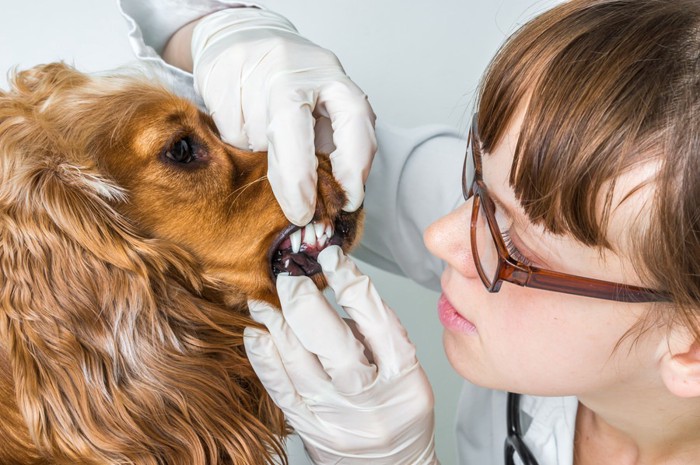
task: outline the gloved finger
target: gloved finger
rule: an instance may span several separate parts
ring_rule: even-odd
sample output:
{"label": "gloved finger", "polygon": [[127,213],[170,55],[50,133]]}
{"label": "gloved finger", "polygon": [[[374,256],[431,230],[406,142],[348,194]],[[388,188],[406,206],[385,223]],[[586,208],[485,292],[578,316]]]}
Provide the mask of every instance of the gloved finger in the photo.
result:
{"label": "gloved finger", "polygon": [[250,300],[248,304],[250,313],[254,320],[265,325],[268,329],[269,334],[278,350],[285,355],[281,359],[287,373],[297,392],[304,398],[313,398],[318,391],[329,384],[329,377],[315,355],[306,350],[287,323],[279,310],[264,302]]}
{"label": "gloved finger", "polygon": [[240,149],[249,150],[249,141],[244,129],[244,119],[240,99],[240,90],[238,86],[233,84],[227,79],[218,79],[213,78],[224,73],[229,73],[231,69],[236,69],[238,58],[227,53],[220,53],[211,57],[211,62],[201,64],[208,68],[207,73],[201,72],[195,67],[194,79],[196,84],[197,91],[202,97],[206,106],[218,129],[223,141]]}
{"label": "gloved finger", "polygon": [[318,255],[318,262],[321,266],[328,283],[335,293],[336,300],[356,323],[359,331],[364,335],[366,343],[374,355],[374,360],[380,372],[387,376],[394,376],[416,364],[415,349],[394,311],[385,304],[369,278],[360,272],[353,262],[346,257],[338,246],[329,246]]}
{"label": "gloved finger", "polygon": [[299,408],[303,403],[286,371],[279,355],[278,350],[269,334],[255,328],[247,327],[244,330],[244,344],[248,358],[256,374],[276,404],[283,410]]}
{"label": "gloved finger", "polygon": [[330,155],[334,176],[343,187],[346,193],[347,201],[343,209],[347,211],[356,211],[361,205],[364,198],[364,187],[377,147],[375,131],[375,123],[376,117],[365,95],[348,77],[347,78],[326,84],[319,93],[319,105],[322,105],[331,121],[333,129],[333,141],[336,148]]}
{"label": "gloved finger", "polygon": [[279,351],[270,335],[258,329],[247,327],[244,330],[244,344],[248,358],[256,374],[273,401],[283,412],[292,425],[296,428],[304,428],[308,425],[312,426],[317,422],[313,413],[300,394],[296,391],[295,386],[290,378],[280,355]]}
{"label": "gloved finger", "polygon": [[262,85],[257,82],[243,82],[241,92],[241,112],[243,116],[243,130],[247,137],[249,144],[249,150],[256,151],[267,151],[269,147],[268,132],[268,116],[267,102],[261,99],[265,94],[261,91],[255,91],[250,88]]}
{"label": "gloved finger", "polygon": [[317,356],[338,392],[349,395],[357,394],[373,383],[376,377],[376,368],[370,364],[364,354],[365,347],[357,340],[348,326],[327,301],[310,278],[303,276],[279,276],[277,280],[277,289],[285,319],[298,339],[308,351]]}
{"label": "gloved finger", "polygon": [[295,225],[303,226],[309,223],[313,216],[316,202],[318,161],[315,153],[314,138],[314,119],[312,112],[316,99],[315,93],[311,90],[307,91],[285,87],[284,84],[276,83],[270,91],[268,108],[269,122],[267,133],[269,142],[268,151],[268,178],[275,196],[287,218]]}

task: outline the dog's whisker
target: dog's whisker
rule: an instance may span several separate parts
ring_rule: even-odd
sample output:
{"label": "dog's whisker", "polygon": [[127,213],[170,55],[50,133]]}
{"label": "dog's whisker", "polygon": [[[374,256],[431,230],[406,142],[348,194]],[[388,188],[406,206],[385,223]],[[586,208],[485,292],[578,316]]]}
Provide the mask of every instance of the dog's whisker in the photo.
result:
{"label": "dog's whisker", "polygon": [[244,191],[254,184],[267,179],[267,175],[264,175],[259,178],[252,181],[247,184],[242,186],[234,191],[226,197],[225,202],[231,197],[237,193],[236,198],[230,203],[229,207],[228,212],[230,215],[231,210]]}

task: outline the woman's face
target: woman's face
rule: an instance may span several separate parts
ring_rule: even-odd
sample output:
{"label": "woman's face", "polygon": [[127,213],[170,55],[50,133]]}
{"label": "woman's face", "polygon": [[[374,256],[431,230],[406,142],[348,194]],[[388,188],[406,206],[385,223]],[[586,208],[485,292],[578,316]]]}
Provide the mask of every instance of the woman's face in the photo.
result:
{"label": "woman's face", "polygon": [[[623,383],[629,385],[636,382],[646,385],[667,345],[664,329],[654,327],[637,339],[633,334],[616,347],[619,341],[649,310],[649,304],[628,304],[528,288],[503,282],[499,293],[488,293],[477,274],[469,241],[469,226],[472,204],[470,200],[429,227],[425,234],[425,242],[430,251],[448,264],[440,282],[443,292],[439,305],[440,318],[445,326],[444,345],[448,357],[455,370],[470,381],[483,386],[538,395],[580,395]],[[496,217],[502,231],[508,230],[513,246],[536,266],[570,274],[635,285],[642,285],[628,260],[608,250],[603,251],[585,246],[568,235],[556,236],[531,223],[517,201],[508,180],[522,117],[516,117],[502,142],[489,154],[482,157],[483,179],[491,197],[499,200]],[[650,194],[644,189],[623,202],[622,197],[648,175],[651,167],[640,167],[618,179],[613,204],[614,211],[607,234],[614,246],[622,246],[623,234]]]}

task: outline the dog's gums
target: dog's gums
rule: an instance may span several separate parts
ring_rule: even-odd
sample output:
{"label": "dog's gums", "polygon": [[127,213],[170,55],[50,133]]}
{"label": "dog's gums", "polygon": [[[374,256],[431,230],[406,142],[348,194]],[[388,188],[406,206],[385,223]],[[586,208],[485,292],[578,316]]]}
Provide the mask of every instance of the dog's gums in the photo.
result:
{"label": "dog's gums", "polygon": [[350,222],[342,215],[332,224],[328,221],[314,221],[302,227],[291,224],[281,232],[273,243],[268,253],[271,277],[275,280],[280,273],[286,272],[293,276],[312,276],[321,272],[321,267],[317,261],[318,254],[330,245],[337,245],[342,247],[346,237],[354,237],[354,222]]}

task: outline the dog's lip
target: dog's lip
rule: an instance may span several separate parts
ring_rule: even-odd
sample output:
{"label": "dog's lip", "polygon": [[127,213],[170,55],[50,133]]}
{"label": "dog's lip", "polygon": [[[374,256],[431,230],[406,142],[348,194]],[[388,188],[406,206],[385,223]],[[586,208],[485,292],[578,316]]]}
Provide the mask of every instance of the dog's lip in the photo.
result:
{"label": "dog's lip", "polygon": [[298,226],[291,223],[281,231],[273,242],[268,252],[268,261],[271,262],[274,254],[285,239],[290,235],[298,230],[301,230],[303,227]]}
{"label": "dog's lip", "polygon": [[267,256],[268,270],[273,282],[276,281],[276,276],[274,272],[273,265],[273,258],[279,247],[285,239],[290,235],[298,230],[303,228],[294,224],[290,223],[288,226],[281,230],[268,250]]}

